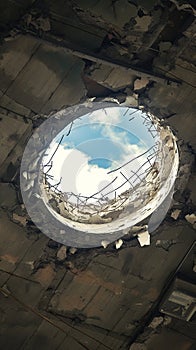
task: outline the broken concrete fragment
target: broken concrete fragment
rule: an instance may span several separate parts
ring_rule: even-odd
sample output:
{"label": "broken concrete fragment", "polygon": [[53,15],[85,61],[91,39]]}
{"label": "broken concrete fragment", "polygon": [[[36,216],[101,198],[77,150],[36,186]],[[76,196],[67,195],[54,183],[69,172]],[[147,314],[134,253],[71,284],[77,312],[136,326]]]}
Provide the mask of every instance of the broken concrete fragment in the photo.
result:
{"label": "broken concrete fragment", "polygon": [[165,326],[169,325],[172,321],[172,318],[169,316],[164,316],[163,325]]}
{"label": "broken concrete fragment", "polygon": [[136,91],[146,87],[149,82],[149,79],[145,78],[139,78],[135,80],[134,83],[134,91]]}
{"label": "broken concrete fragment", "polygon": [[90,74],[90,78],[94,80],[100,84],[114,91],[124,88],[128,86],[132,86],[136,76],[132,74],[134,73],[125,68],[112,68],[102,64],[100,65],[95,65],[93,70],[92,70]]}
{"label": "broken concrete fragment", "polygon": [[193,214],[187,214],[185,217],[185,218],[190,224],[194,225],[196,222],[196,214],[192,213]]}
{"label": "broken concrete fragment", "polygon": [[92,1],[90,1],[90,4],[83,0],[81,5],[81,1],[78,2],[80,7],[89,11],[92,12],[92,15],[98,17],[98,19],[102,22],[110,23],[121,29],[123,28],[125,24],[129,22],[131,18],[135,17],[137,14],[138,10],[136,5],[129,2],[130,1],[120,0],[111,2],[110,0],[104,0],[100,1],[96,1],[92,7]]}
{"label": "broken concrete fragment", "polygon": [[120,249],[121,245],[122,247],[123,241],[124,240],[120,239],[116,241],[115,244],[116,249]]}
{"label": "broken concrete fragment", "polygon": [[177,243],[177,241],[175,240],[157,240],[156,243],[156,247],[162,248],[167,251],[169,250],[169,249],[172,245]]}
{"label": "broken concrete fragment", "polygon": [[128,95],[123,103],[121,103],[121,106],[134,107],[138,107],[138,95],[133,93],[132,95],[132,90],[128,88],[125,91],[127,94]]}
{"label": "broken concrete fragment", "polygon": [[27,180],[28,179],[28,175],[26,171],[24,171],[22,175],[23,175],[23,177]]}
{"label": "broken concrete fragment", "polygon": [[135,19],[136,21],[135,30],[141,32],[147,32],[150,24],[151,24],[152,18],[151,16],[145,16],[141,17],[137,16]]}
{"label": "broken concrete fragment", "polygon": [[102,245],[104,249],[108,247],[106,246],[108,246],[110,242],[105,240],[103,240],[102,242],[101,240],[101,245]]}
{"label": "broken concrete fragment", "polygon": [[38,29],[43,31],[46,32],[50,31],[51,27],[50,23],[50,19],[47,17],[43,18],[45,17],[39,16],[41,17],[35,18],[31,15],[33,14],[27,14],[24,19],[25,22],[28,27],[31,25],[32,26],[37,30],[39,30]]}
{"label": "broken concrete fragment", "polygon": [[18,215],[19,214],[13,213],[13,216],[12,217],[14,222],[19,223],[23,226],[26,226],[27,221],[26,217]]}
{"label": "broken concrete fragment", "polygon": [[157,327],[163,323],[164,319],[163,317],[154,317],[152,321],[151,322],[148,327],[153,328],[151,329],[156,329]]}
{"label": "broken concrete fragment", "polygon": [[67,258],[67,247],[65,246],[63,246],[58,250],[57,255],[57,260],[62,262],[63,261]]}
{"label": "broken concrete fragment", "polygon": [[150,245],[150,235],[147,229],[146,231],[142,232],[138,234],[137,233],[137,238],[139,242],[141,247],[143,246]]}
{"label": "broken concrete fragment", "polygon": [[173,3],[174,3],[179,11],[184,10],[188,10],[192,11],[194,16],[196,16],[196,9],[190,4],[188,2],[183,4],[179,4],[177,0],[169,0]]}
{"label": "broken concrete fragment", "polygon": [[103,218],[99,215],[94,215],[90,217],[88,221],[88,223],[93,224],[98,224],[107,223],[112,221],[112,218]]}
{"label": "broken concrete fragment", "polygon": [[146,231],[148,227],[147,225],[141,225],[143,226],[137,225],[139,226],[136,225],[132,227],[131,226],[130,231],[134,234],[135,233],[139,234],[138,233]]}
{"label": "broken concrete fragment", "polygon": [[171,217],[175,220],[177,220],[181,212],[181,210],[180,209],[176,209],[171,213]]}
{"label": "broken concrete fragment", "polygon": [[77,249],[78,248],[72,247],[69,249],[70,254],[74,255],[76,253]]}

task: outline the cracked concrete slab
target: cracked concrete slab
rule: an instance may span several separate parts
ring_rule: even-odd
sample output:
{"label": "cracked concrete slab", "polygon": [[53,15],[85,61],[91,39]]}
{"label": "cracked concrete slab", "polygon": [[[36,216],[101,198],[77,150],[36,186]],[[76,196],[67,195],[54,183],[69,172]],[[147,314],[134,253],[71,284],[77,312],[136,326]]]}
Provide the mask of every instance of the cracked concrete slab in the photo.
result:
{"label": "cracked concrete slab", "polygon": [[105,66],[106,65],[95,65],[95,66],[91,68],[91,70],[89,74],[89,77],[96,81],[100,84],[114,91],[116,91],[126,87],[132,88],[133,87],[133,83],[136,77],[137,76],[132,73],[134,72],[130,72],[126,69],[113,68]]}
{"label": "cracked concrete slab", "polygon": [[1,166],[6,159],[9,154],[14,148],[22,136],[25,132],[28,129],[29,125],[18,119],[14,119],[4,115],[0,114],[0,145],[1,149],[0,158],[0,164]]}
{"label": "cracked concrete slab", "polygon": [[91,2],[93,1],[87,1],[86,0],[77,2],[80,7],[91,12],[95,15],[99,17],[107,23],[109,22],[110,23],[120,28],[124,28],[123,27],[129,20],[137,15],[137,9],[136,5],[127,1],[120,0],[118,1],[114,1],[108,0],[106,1],[102,0]]}

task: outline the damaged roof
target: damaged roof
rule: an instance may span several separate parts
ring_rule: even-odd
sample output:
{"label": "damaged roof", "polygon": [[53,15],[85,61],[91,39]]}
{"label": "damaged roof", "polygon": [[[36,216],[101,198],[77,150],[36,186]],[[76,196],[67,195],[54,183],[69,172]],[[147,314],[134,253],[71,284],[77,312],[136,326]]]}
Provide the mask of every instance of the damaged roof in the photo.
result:
{"label": "damaged roof", "polygon": [[[9,1],[0,4],[0,182],[0,337],[1,348],[25,350],[35,349],[68,350],[163,349],[170,346],[173,350],[193,349],[195,340],[194,327],[195,317],[190,323],[160,314],[159,305],[183,259],[195,240],[195,218],[196,208],[195,185],[195,155],[196,145],[195,136],[196,78],[195,55],[195,14],[194,1],[155,0],[147,1],[134,0],[104,1],[73,0],[67,1]],[[53,113],[63,108],[87,101],[92,96],[98,101],[107,98],[117,99],[122,105],[141,107],[159,117],[164,125],[169,125],[176,136],[180,155],[180,163],[172,205],[164,221],[152,235],[150,246],[140,247],[139,242],[131,235],[115,243],[100,248],[82,249],[62,246],[57,242],[49,239],[34,225],[25,208],[21,194],[19,177],[21,158],[27,142],[37,127]],[[188,270],[195,271],[195,261],[192,257]],[[143,232],[139,227],[136,232]]]}

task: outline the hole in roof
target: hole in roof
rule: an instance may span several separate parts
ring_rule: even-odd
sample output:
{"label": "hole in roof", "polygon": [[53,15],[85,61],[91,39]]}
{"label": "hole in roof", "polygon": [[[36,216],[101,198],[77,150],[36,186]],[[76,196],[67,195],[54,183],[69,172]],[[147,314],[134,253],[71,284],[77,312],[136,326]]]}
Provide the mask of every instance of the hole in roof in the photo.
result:
{"label": "hole in roof", "polygon": [[[110,241],[121,237],[127,229],[148,217],[158,208],[170,192],[175,180],[178,168],[178,151],[174,136],[169,128],[161,125],[159,120],[154,116],[139,109],[127,107],[123,107],[113,103],[93,103],[89,106],[79,105],[62,111],[45,121],[27,147],[22,163],[21,174],[23,198],[30,216],[40,229],[50,237],[62,243],[82,247],[101,245],[101,240],[106,237]],[[32,169],[32,149],[39,147],[41,156],[35,161],[36,171],[40,173],[36,180],[31,176],[32,170],[26,175],[26,168]],[[25,189],[28,188],[30,178],[34,187],[34,193],[28,194]]]}
{"label": "hole in roof", "polygon": [[43,171],[51,190],[68,198],[70,203],[77,204],[77,208],[82,209],[82,205],[87,210],[88,205],[93,203],[99,206],[101,201],[105,204],[110,200],[115,200],[126,191],[127,191],[139,184],[143,179],[155,160],[156,150],[156,144],[158,139],[156,128],[152,129],[145,122],[147,117],[142,114],[140,110],[129,109],[121,107],[111,107],[97,110],[87,114],[76,120],[64,128],[56,137],[52,142],[43,159]]}

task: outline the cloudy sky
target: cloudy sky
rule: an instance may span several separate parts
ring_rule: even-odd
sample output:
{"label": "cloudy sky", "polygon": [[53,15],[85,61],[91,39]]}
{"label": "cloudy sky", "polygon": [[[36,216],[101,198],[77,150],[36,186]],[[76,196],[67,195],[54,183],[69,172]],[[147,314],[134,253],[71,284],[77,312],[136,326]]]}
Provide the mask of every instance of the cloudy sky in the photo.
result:
{"label": "cloudy sky", "polygon": [[[92,202],[94,201],[93,197],[101,197],[96,193],[102,190],[101,193],[109,198],[114,198],[115,189],[117,195],[130,188],[130,183],[125,180],[139,170],[144,161],[146,161],[146,156],[141,157],[117,170],[121,166],[144,152],[154,145],[154,140],[149,134],[141,116],[141,111],[124,107],[111,107],[106,109],[101,109],[86,115],[75,121],[68,136],[67,135],[70,128],[70,124],[54,139],[46,153],[47,153],[43,160],[43,165],[47,163],[57,146],[63,134],[63,140],[52,160],[53,164],[52,169],[47,173],[53,176],[53,180],[50,180],[51,184],[56,184],[62,177],[61,184],[57,187],[64,192],[71,192],[85,196],[92,196]],[[140,175],[145,177],[144,169],[140,169]],[[44,171],[49,170],[45,166]]]}

